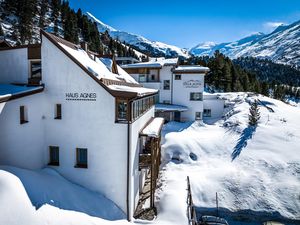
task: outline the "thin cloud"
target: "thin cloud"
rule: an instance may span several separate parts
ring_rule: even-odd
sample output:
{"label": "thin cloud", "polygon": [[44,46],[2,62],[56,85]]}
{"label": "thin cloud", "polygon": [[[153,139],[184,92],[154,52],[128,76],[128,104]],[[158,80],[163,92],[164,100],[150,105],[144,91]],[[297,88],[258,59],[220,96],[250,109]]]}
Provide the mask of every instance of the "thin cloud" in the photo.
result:
{"label": "thin cloud", "polygon": [[268,31],[272,31],[273,30],[281,25],[285,25],[285,23],[283,22],[267,22],[263,24],[264,28]]}

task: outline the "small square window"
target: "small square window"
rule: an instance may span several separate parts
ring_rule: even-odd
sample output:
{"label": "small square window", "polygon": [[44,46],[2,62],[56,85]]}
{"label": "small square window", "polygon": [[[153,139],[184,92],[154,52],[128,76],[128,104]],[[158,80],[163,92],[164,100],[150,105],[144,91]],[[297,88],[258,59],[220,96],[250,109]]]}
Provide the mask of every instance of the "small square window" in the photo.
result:
{"label": "small square window", "polygon": [[88,162],[87,149],[85,148],[77,148],[76,151],[76,163],[75,167],[82,168],[86,168],[88,167],[88,163],[87,160]]}
{"label": "small square window", "polygon": [[181,80],[181,75],[175,75],[175,80]]}
{"label": "small square window", "polygon": [[146,82],[147,81],[146,76],[147,75],[139,75],[139,82]]}
{"label": "small square window", "polygon": [[55,109],[55,117],[54,118],[56,119],[60,119],[58,120],[62,119],[62,108],[61,104],[56,104]]}
{"label": "small square window", "polygon": [[27,107],[25,106],[20,106],[20,124],[28,123],[28,116]]}
{"label": "small square window", "polygon": [[170,90],[170,80],[164,80],[163,83],[164,86],[163,87],[164,90]]}
{"label": "small square window", "polygon": [[195,115],[195,120],[201,120],[202,118],[201,112],[196,112]]}
{"label": "small square window", "polygon": [[203,113],[203,117],[211,117],[211,109],[204,109]]}
{"label": "small square window", "polygon": [[59,166],[59,147],[55,146],[50,146],[49,149],[49,161],[48,165],[57,166]]}
{"label": "small square window", "polygon": [[190,101],[202,101],[203,97],[201,92],[194,92],[190,93]]}

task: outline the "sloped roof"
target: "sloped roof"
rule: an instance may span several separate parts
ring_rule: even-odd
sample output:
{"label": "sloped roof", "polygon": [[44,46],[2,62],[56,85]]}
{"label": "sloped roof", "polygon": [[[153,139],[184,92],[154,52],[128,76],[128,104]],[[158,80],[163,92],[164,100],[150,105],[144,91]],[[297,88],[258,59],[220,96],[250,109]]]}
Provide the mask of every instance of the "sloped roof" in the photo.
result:
{"label": "sloped roof", "polygon": [[[88,75],[104,88],[108,92],[115,97],[133,98],[137,97],[141,97],[145,95],[149,95],[157,93],[157,90],[151,89],[145,89],[143,93],[141,93],[141,85],[134,80],[131,76],[119,67],[118,68],[119,73],[116,74],[109,70],[108,63],[104,64],[102,60],[95,55],[92,55],[90,51],[88,53],[83,50],[79,45],[74,44],[54,35],[44,31],[40,32],[48,39],[76,64]],[[121,86],[118,88],[111,88],[110,85]],[[129,87],[131,88],[124,88]]]}
{"label": "sloped roof", "polygon": [[182,65],[180,66],[179,66],[175,68],[174,67],[173,73],[205,73],[209,72],[209,68],[208,67],[204,67],[196,65]]}
{"label": "sloped roof", "polygon": [[34,94],[42,92],[44,89],[44,87],[42,86],[32,86],[22,85],[4,84],[0,84],[0,103],[2,102],[6,102],[11,100],[23,97]]}
{"label": "sloped roof", "polygon": [[127,69],[145,68],[157,68],[159,69],[163,67],[164,66],[177,65],[178,59],[179,58],[176,58],[166,59],[162,57],[163,58],[152,58],[147,62],[136,63],[132,64],[122,65],[122,68]]}

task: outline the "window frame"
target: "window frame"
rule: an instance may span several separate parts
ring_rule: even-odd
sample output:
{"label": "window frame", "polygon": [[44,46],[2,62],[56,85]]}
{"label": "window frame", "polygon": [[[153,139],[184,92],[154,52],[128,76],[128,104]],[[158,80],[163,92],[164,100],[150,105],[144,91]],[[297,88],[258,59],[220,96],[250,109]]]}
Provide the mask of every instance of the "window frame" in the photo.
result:
{"label": "window frame", "polygon": [[[202,112],[197,112],[195,112],[195,119],[196,121],[201,120],[202,120]],[[201,115],[199,116],[197,116],[198,113]]]}
{"label": "window frame", "polygon": [[[36,79],[42,79],[42,64],[41,60],[30,60],[30,66],[29,70],[30,70],[29,78]],[[33,76],[33,71],[32,66],[33,64],[37,64],[38,62],[40,65],[40,76]]]}
{"label": "window frame", "polygon": [[[203,93],[201,92],[190,92],[190,101],[203,101]],[[201,98],[199,99],[194,98],[195,93],[196,94],[200,94]]]}
{"label": "window frame", "polygon": [[[59,146],[49,146],[49,161],[48,165],[55,166],[59,166],[60,162],[59,164],[60,161],[59,160],[59,151],[60,153],[59,148]],[[53,159],[55,160],[52,159],[52,151],[54,151],[57,150],[57,153],[54,154],[57,154],[57,160]]]}
{"label": "window frame", "polygon": [[173,79],[177,80],[181,80],[181,74],[175,74],[175,78]]}
{"label": "window frame", "polygon": [[[170,90],[170,84],[171,86],[170,81],[170,80],[163,80],[163,90]],[[169,84],[166,84],[167,83]]]}
{"label": "window frame", "polygon": [[[129,111],[129,103],[127,99],[120,99],[116,98],[116,121],[119,122],[123,122],[128,121],[129,117],[128,119]],[[123,117],[119,117],[119,113],[120,113],[119,109],[119,105],[121,102],[126,103],[126,107],[125,116]]]}
{"label": "window frame", "polygon": [[21,105],[19,108],[20,112],[20,124],[24,124],[29,122],[28,119],[28,111],[26,106],[25,105]]}
{"label": "window frame", "polygon": [[55,107],[55,115],[54,119],[59,120],[63,119],[62,118],[62,104],[56,104]]}
{"label": "window frame", "polygon": [[[76,148],[76,163],[74,167],[77,168],[88,168],[88,149],[86,148]],[[86,152],[86,163],[80,162],[80,152],[81,150],[85,150]]]}
{"label": "window frame", "polygon": [[[212,116],[211,113],[211,109],[204,109],[203,112],[203,117],[211,117]],[[207,114],[207,111],[209,111],[209,114]]]}

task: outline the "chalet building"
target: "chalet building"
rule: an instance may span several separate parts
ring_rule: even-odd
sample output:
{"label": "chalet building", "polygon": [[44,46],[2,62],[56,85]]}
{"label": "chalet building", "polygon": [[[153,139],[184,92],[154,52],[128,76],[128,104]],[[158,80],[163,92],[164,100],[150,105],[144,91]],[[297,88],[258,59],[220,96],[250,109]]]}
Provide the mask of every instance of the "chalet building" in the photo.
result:
{"label": "chalet building", "polygon": [[160,133],[164,120],[160,118],[154,118],[154,106],[157,90],[143,87],[138,83],[111,59],[107,58],[101,58],[88,50],[86,44],[80,46],[66,41],[49,33],[41,31],[41,45],[10,47],[0,49],[0,164],[30,169],[39,169],[49,165],[65,177],[73,182],[100,193],[113,201],[121,208],[129,221],[133,216],[146,175],[149,174],[151,179],[151,206],[154,206],[154,193],[160,160]]}
{"label": "chalet building", "polygon": [[[210,102],[204,103],[204,76],[210,69],[206,67],[196,66],[178,66],[178,59],[176,58],[171,59],[157,58],[147,62],[123,65],[122,68],[130,74],[134,79],[145,87],[159,90],[159,96],[158,98],[159,104],[156,105],[156,115],[164,117],[168,121],[172,120],[179,121],[185,121],[202,120],[204,117],[209,118],[213,116],[222,116],[224,105],[224,101],[220,100],[217,98],[210,97]],[[206,106],[209,108],[204,108]]]}

